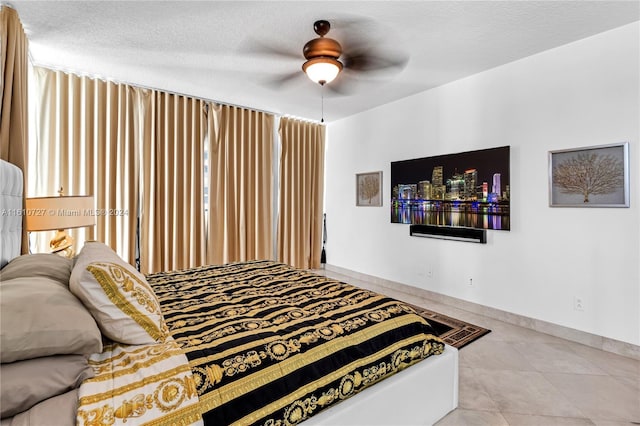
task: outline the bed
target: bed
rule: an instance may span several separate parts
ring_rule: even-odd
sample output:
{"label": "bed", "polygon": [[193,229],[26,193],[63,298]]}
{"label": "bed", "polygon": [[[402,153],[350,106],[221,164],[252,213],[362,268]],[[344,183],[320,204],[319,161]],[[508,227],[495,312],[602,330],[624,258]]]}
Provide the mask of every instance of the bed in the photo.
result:
{"label": "bed", "polygon": [[[73,261],[49,254],[18,256],[11,243],[4,244],[2,256],[9,262],[0,272],[2,315],[2,425],[49,424],[52,418],[60,419],[60,424],[102,425],[113,424],[258,424],[274,426],[302,423],[323,425],[372,424],[432,424],[457,406],[458,351],[440,341],[427,322],[405,303],[357,287],[273,261],[253,261],[142,275],[103,243],[88,242]],[[51,379],[43,386],[36,383],[50,370],[66,372],[68,377]],[[60,330],[39,332],[61,321]],[[8,390],[4,377],[13,378],[15,388]],[[20,302],[26,293],[29,301],[26,307]]]}

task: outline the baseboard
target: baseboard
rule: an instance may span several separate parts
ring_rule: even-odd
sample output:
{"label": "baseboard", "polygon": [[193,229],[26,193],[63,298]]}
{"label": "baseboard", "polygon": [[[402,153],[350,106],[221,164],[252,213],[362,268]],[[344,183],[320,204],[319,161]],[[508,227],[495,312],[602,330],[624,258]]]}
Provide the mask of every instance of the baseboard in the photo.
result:
{"label": "baseboard", "polygon": [[541,320],[528,317],[475,303],[423,289],[361,273],[337,266],[327,264],[324,269],[361,280],[366,281],[410,295],[422,297],[460,309],[501,321],[526,328],[599,349],[635,359],[640,360],[640,346],[578,330]]}

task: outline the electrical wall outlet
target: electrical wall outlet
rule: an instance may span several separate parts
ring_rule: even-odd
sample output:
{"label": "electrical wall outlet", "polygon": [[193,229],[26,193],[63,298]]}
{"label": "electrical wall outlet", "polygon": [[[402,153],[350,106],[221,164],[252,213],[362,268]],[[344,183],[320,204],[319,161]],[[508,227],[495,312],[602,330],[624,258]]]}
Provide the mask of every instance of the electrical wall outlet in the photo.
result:
{"label": "electrical wall outlet", "polygon": [[584,301],[583,298],[576,296],[574,298],[574,310],[579,311],[584,311],[585,309]]}
{"label": "electrical wall outlet", "polygon": [[431,265],[427,265],[426,268],[426,274],[427,278],[433,278],[433,269]]}
{"label": "electrical wall outlet", "polygon": [[469,286],[473,286],[474,285],[473,278],[470,277],[468,280],[468,284]]}

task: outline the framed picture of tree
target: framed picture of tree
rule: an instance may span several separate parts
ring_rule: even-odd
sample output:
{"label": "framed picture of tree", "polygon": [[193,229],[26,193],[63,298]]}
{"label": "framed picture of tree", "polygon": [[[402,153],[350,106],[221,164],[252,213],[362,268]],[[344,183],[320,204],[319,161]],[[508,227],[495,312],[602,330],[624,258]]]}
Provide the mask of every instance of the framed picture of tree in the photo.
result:
{"label": "framed picture of tree", "polygon": [[369,172],[356,174],[356,206],[382,206],[382,171],[378,171],[374,172]]}
{"label": "framed picture of tree", "polygon": [[629,207],[629,169],[628,142],[573,149],[553,151],[549,152],[549,202],[551,207]]}

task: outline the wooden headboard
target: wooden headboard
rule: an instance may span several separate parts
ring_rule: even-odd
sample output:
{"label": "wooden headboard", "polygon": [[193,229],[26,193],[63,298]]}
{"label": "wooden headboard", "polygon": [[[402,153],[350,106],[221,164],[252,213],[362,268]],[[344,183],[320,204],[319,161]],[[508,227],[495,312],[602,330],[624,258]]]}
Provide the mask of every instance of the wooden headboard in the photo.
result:
{"label": "wooden headboard", "polygon": [[17,166],[0,159],[0,268],[14,258],[20,255],[21,251],[22,230],[23,188],[23,179],[22,172]]}

